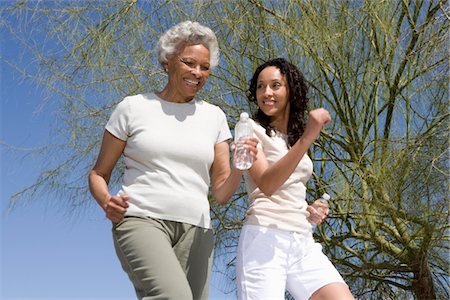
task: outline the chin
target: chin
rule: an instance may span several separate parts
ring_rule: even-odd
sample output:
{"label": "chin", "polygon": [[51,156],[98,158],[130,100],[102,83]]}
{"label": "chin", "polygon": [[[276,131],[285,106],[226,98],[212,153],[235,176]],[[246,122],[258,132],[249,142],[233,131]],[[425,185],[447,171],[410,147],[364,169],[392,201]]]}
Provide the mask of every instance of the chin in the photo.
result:
{"label": "chin", "polygon": [[276,113],[271,110],[266,109],[262,109],[262,112],[266,115],[270,117],[271,117]]}

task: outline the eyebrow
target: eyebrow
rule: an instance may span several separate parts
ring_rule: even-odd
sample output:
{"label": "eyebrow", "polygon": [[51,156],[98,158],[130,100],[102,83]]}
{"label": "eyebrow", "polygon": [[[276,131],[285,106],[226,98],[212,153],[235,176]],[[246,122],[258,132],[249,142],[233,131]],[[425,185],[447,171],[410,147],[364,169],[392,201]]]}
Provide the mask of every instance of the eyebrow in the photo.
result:
{"label": "eyebrow", "polygon": [[[283,78],[277,78],[273,79],[270,79],[269,82],[270,83],[283,81]],[[257,83],[263,83],[266,81],[258,80]]]}
{"label": "eyebrow", "polygon": [[[192,57],[181,57],[181,56],[178,58],[182,61],[188,60],[198,63],[197,59],[196,59]],[[210,62],[203,62],[205,63],[200,63],[201,65],[205,65],[210,66]]]}

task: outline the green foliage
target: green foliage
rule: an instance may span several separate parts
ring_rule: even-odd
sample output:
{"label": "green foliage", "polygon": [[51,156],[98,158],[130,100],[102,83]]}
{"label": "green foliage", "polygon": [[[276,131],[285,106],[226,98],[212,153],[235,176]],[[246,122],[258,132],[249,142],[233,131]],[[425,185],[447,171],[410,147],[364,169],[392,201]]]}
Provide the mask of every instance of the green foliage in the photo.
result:
{"label": "green foliage", "polygon": [[[173,24],[186,19],[196,20],[211,27],[218,35],[222,59],[199,97],[224,108],[232,128],[240,111],[254,111],[245,96],[247,83],[255,67],[268,58],[286,57],[301,68],[310,83],[311,107],[325,106],[332,114],[333,123],[325,129],[310,153],[316,165],[309,189],[311,200],[325,190],[333,196],[331,204],[332,215],[315,236],[323,243],[325,252],[342,273],[355,295],[363,299],[449,299],[448,153],[449,144],[448,77],[448,4],[443,1],[371,1],[311,0],[159,1],[140,1],[33,2],[25,1],[1,6],[1,27],[14,33],[34,63],[11,62],[24,76],[45,87],[48,92],[47,100],[58,104],[56,133],[61,144],[48,146],[44,155],[54,157],[33,186],[18,193],[14,199],[33,198],[37,193],[50,192],[68,199],[64,206],[77,211],[91,202],[85,180],[97,154],[103,127],[114,105],[127,95],[161,89],[166,80],[153,51],[160,34]],[[217,240],[217,259],[229,264],[223,275],[234,278],[234,253],[246,205],[244,191],[240,191],[226,207],[211,205]],[[123,168],[118,166],[113,183],[118,184]],[[232,292],[232,284],[224,283],[224,289]]]}

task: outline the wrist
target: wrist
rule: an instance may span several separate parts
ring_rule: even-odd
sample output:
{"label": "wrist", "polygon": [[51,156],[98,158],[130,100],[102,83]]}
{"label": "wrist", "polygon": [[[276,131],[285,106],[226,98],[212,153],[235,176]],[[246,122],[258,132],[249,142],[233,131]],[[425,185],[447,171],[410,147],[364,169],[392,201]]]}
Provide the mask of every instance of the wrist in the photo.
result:
{"label": "wrist", "polygon": [[243,175],[244,171],[245,170],[241,170],[235,167],[234,164],[233,164],[231,168],[231,175],[233,176],[237,176],[239,177]]}
{"label": "wrist", "polygon": [[101,208],[102,206],[103,210],[107,210],[106,209],[108,205],[111,200],[112,197],[108,192],[103,198],[101,202]]}
{"label": "wrist", "polygon": [[315,139],[304,135],[300,137],[297,142],[300,145],[302,145],[308,148],[314,143]]}

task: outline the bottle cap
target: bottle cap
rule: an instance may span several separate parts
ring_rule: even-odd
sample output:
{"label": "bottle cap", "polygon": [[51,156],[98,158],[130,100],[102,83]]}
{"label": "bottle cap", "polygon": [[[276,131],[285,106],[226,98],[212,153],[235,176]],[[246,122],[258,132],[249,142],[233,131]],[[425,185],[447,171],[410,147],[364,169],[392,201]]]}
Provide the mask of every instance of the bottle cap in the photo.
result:
{"label": "bottle cap", "polygon": [[243,120],[248,120],[249,118],[249,116],[247,112],[242,112],[240,115],[240,119]]}
{"label": "bottle cap", "polygon": [[331,199],[329,198],[331,198],[329,194],[325,193],[322,195],[322,198],[327,201]]}

